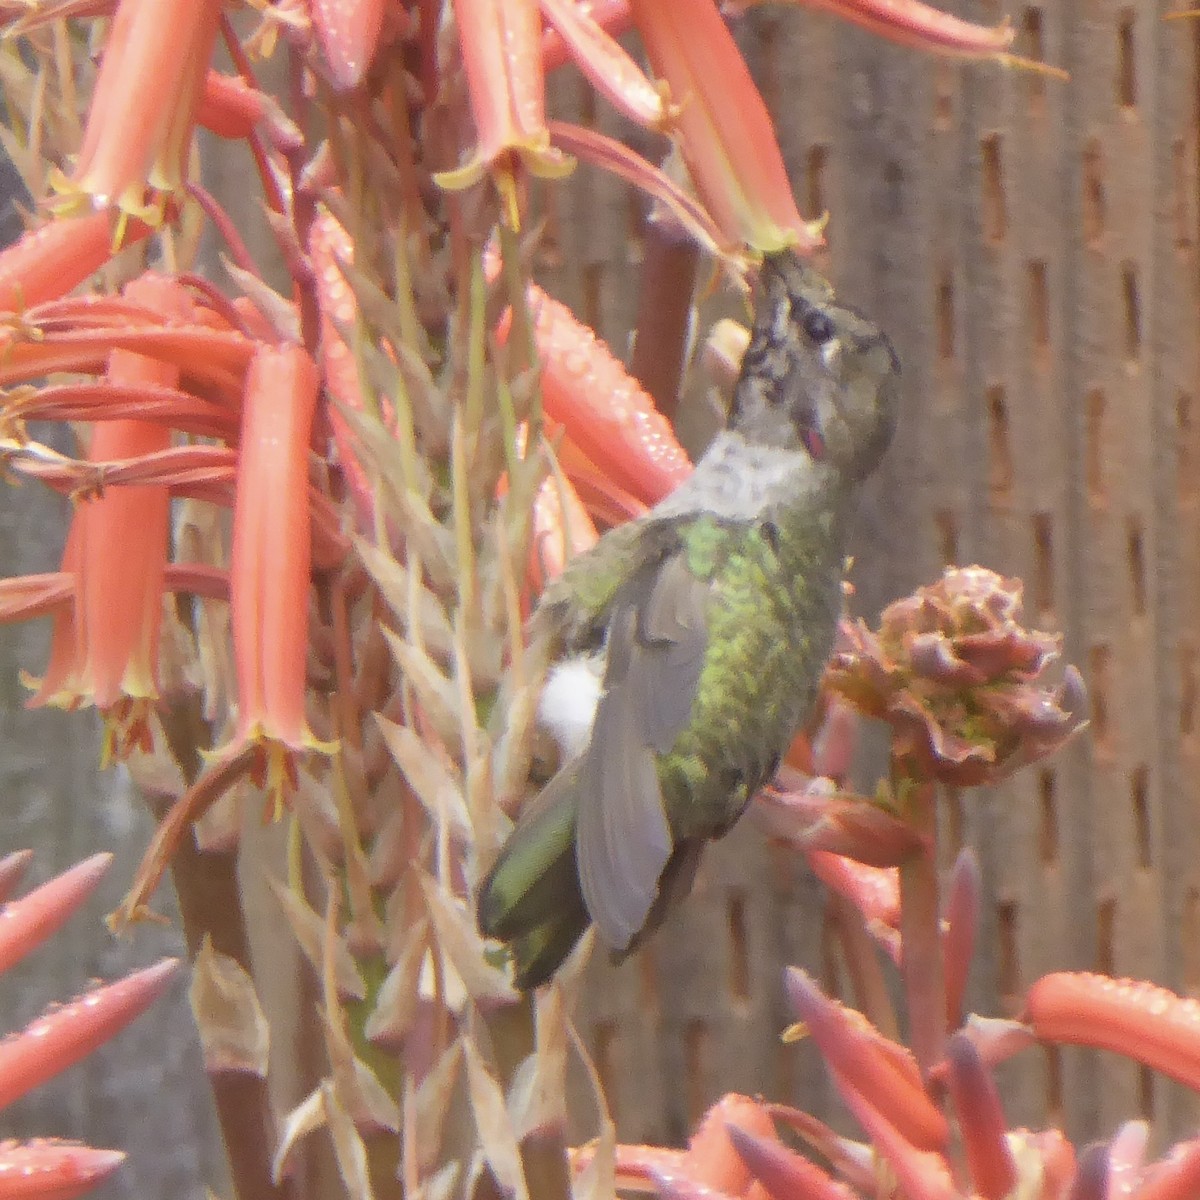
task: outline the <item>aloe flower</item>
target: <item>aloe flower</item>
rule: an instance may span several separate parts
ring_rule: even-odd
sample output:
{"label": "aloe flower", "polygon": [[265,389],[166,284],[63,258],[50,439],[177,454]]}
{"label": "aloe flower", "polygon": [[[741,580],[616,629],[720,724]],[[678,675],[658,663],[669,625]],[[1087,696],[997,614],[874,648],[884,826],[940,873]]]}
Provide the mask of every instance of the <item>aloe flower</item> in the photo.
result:
{"label": "aloe flower", "polygon": [[120,0],[106,45],[78,161],[70,182],[60,185],[66,196],[89,197],[95,207],[118,207],[123,214],[154,222],[160,218],[165,198],[182,191],[194,123],[216,37],[223,0]]}
{"label": "aloe flower", "polygon": [[293,754],[309,749],[331,750],[309,731],[305,710],[312,535],[308,488],[308,448],[319,383],[316,365],[299,346],[263,347],[258,350],[247,372],[234,518],[230,573],[233,632],[239,690],[238,721],[233,746],[259,743],[266,757],[266,788],[278,813],[285,790],[294,783]]}
{"label": "aloe flower", "polygon": [[[111,1038],[146,1009],[164,991],[179,963],[166,959],[115,983],[98,986],[76,999],[52,1009],[0,1043],[0,1109],[72,1066]],[[39,1139],[25,1143],[0,1139],[0,1197],[4,1200],[73,1200],[104,1181],[119,1167],[125,1156],[117,1151],[101,1150],[57,1139]],[[98,853],[19,899],[0,906],[0,971],[6,969],[45,942],[83,904],[109,866],[112,856]],[[0,901],[6,900],[31,856],[26,851],[0,859]]]}
{"label": "aloe flower", "polygon": [[478,143],[467,162],[436,177],[441,186],[452,190],[471,186],[490,170],[500,194],[505,221],[514,229],[521,223],[516,170],[518,164],[535,176],[560,177],[571,170],[572,161],[551,146],[545,114],[545,98],[538,11],[532,0],[453,0]]}
{"label": "aloe flower", "polygon": [[774,253],[789,245],[808,251],[820,244],[820,223],[806,222],[798,212],[767,109],[713,0],[631,0],[632,14],[656,73],[669,84],[672,95],[681,106],[678,118],[680,147],[696,185],[727,238],[760,253]]}

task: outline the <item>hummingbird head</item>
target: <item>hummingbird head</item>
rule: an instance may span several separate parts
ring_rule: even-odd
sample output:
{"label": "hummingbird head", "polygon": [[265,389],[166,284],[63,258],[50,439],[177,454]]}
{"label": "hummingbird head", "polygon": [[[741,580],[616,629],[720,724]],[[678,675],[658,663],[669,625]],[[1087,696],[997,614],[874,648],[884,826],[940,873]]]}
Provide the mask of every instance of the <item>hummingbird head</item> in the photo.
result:
{"label": "hummingbird head", "polygon": [[899,390],[899,362],[888,337],[859,311],[836,302],[831,284],[789,250],[764,257],[760,278],[762,293],[756,309],[751,340],[744,357],[734,395],[732,427],[747,440],[782,447],[802,447],[815,461],[826,462],[854,481],[872,473],[892,437]]}

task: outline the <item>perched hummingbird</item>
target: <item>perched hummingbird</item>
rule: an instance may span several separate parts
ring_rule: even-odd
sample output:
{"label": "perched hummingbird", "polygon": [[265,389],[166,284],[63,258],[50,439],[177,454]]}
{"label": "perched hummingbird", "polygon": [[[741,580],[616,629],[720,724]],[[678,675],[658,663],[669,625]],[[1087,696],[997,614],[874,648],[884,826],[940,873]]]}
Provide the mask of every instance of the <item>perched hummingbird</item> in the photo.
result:
{"label": "perched hummingbird", "polygon": [[868,318],[836,301],[830,284],[788,250],[764,259],[753,331],[736,386],[729,428],[718,435],[688,480],[642,518],[609,531],[547,589],[532,619],[531,635],[551,661],[538,715],[562,748],[562,766],[525,810],[478,893],[478,921],[483,934],[508,942],[522,990],[547,981],[592,922],[618,959],[629,953],[691,885],[704,843],[729,831],[758,789],[770,781],[785,750],[814,705],[840,614],[848,522],[860,483],[875,469],[892,436],[899,386],[899,364],[889,339]]}

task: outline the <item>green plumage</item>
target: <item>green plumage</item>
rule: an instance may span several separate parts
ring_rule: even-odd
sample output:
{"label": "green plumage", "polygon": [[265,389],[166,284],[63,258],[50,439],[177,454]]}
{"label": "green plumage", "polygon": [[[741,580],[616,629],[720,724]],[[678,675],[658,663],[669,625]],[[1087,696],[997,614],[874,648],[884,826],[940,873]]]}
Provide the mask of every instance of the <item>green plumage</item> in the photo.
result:
{"label": "green plumage", "polygon": [[[616,956],[630,952],[690,886],[704,842],[727,831],[772,772],[815,700],[840,613],[846,530],[857,486],[875,466],[890,437],[899,368],[885,335],[854,311],[838,305],[822,279],[787,253],[767,258],[753,335],[736,388],[732,428],[718,437],[687,483],[643,518],[609,533],[546,591],[531,630],[553,664],[541,716],[564,745],[564,763],[542,793],[529,805],[478,893],[479,928],[509,945],[521,988],[547,980],[592,921]],[[567,728],[568,695],[581,698],[583,726]]]}

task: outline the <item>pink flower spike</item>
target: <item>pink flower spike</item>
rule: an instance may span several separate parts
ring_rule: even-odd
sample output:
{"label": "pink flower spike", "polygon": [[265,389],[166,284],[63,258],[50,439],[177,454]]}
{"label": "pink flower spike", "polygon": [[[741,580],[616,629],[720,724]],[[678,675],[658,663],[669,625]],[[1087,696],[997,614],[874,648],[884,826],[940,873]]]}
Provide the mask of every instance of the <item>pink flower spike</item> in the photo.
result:
{"label": "pink flower spike", "polygon": [[0,902],[6,901],[15,889],[33,857],[33,852],[28,849],[11,852],[0,859]]}
{"label": "pink flower spike", "polygon": [[19,1033],[7,1036],[0,1044],[0,1109],[93,1052],[139,1015],[163,992],[179,965],[179,960],[167,958],[152,966],[136,972],[116,982],[101,986],[37,1018]]}
{"label": "pink flower spike", "polygon": [[18,900],[7,903],[0,911],[0,973],[4,972],[35,948],[43,943],[79,908],[94,889],[112,862],[112,854],[100,853],[86,859],[42,885]]}
{"label": "pink flower spike", "polygon": [[1166,1157],[1144,1168],[1140,1180],[1130,1193],[1131,1200],[1190,1200],[1200,1194],[1200,1138],[1194,1138],[1175,1145]]}
{"label": "pink flower spike", "polygon": [[727,1129],[729,1139],[747,1167],[759,1181],[772,1200],[790,1200],[801,1195],[808,1200],[854,1200],[854,1193],[844,1184],[834,1180],[818,1166],[775,1139],[765,1138],[729,1122]]}
{"label": "pink flower spike", "polygon": [[978,860],[972,850],[965,847],[956,860],[951,876],[942,936],[948,1026],[953,1029],[961,1023],[963,1002],[971,960],[973,956],[980,909],[982,885]]}
{"label": "pink flower spike", "polygon": [[1018,1184],[1018,1172],[1006,1139],[1007,1123],[994,1081],[973,1044],[960,1033],[949,1038],[947,1049],[949,1067],[947,1078],[950,1093],[959,1116],[959,1127],[964,1144],[971,1180],[975,1190],[985,1200],[1004,1200]]}
{"label": "pink flower spike", "polygon": [[758,253],[773,253],[791,245],[806,253],[821,245],[820,224],[810,224],[800,216],[766,107],[714,0],[632,0],[631,8],[651,65],[682,106],[677,122],[681,147],[694,183],[727,239]]}
{"label": "pink flower spike", "polygon": [[71,1142],[48,1139],[40,1139],[23,1144],[8,1140],[0,1142],[0,1200],[72,1200],[100,1184],[124,1162],[126,1155],[119,1151],[97,1149]]}
{"label": "pink flower spike", "polygon": [[853,1090],[869,1098],[869,1102],[911,1145],[928,1150],[942,1150],[950,1135],[947,1121],[930,1099],[923,1086],[916,1065],[907,1051],[883,1038],[858,1014],[829,999],[803,970],[792,967],[785,972],[785,985],[790,1002],[820,1049],[830,1069]]}

